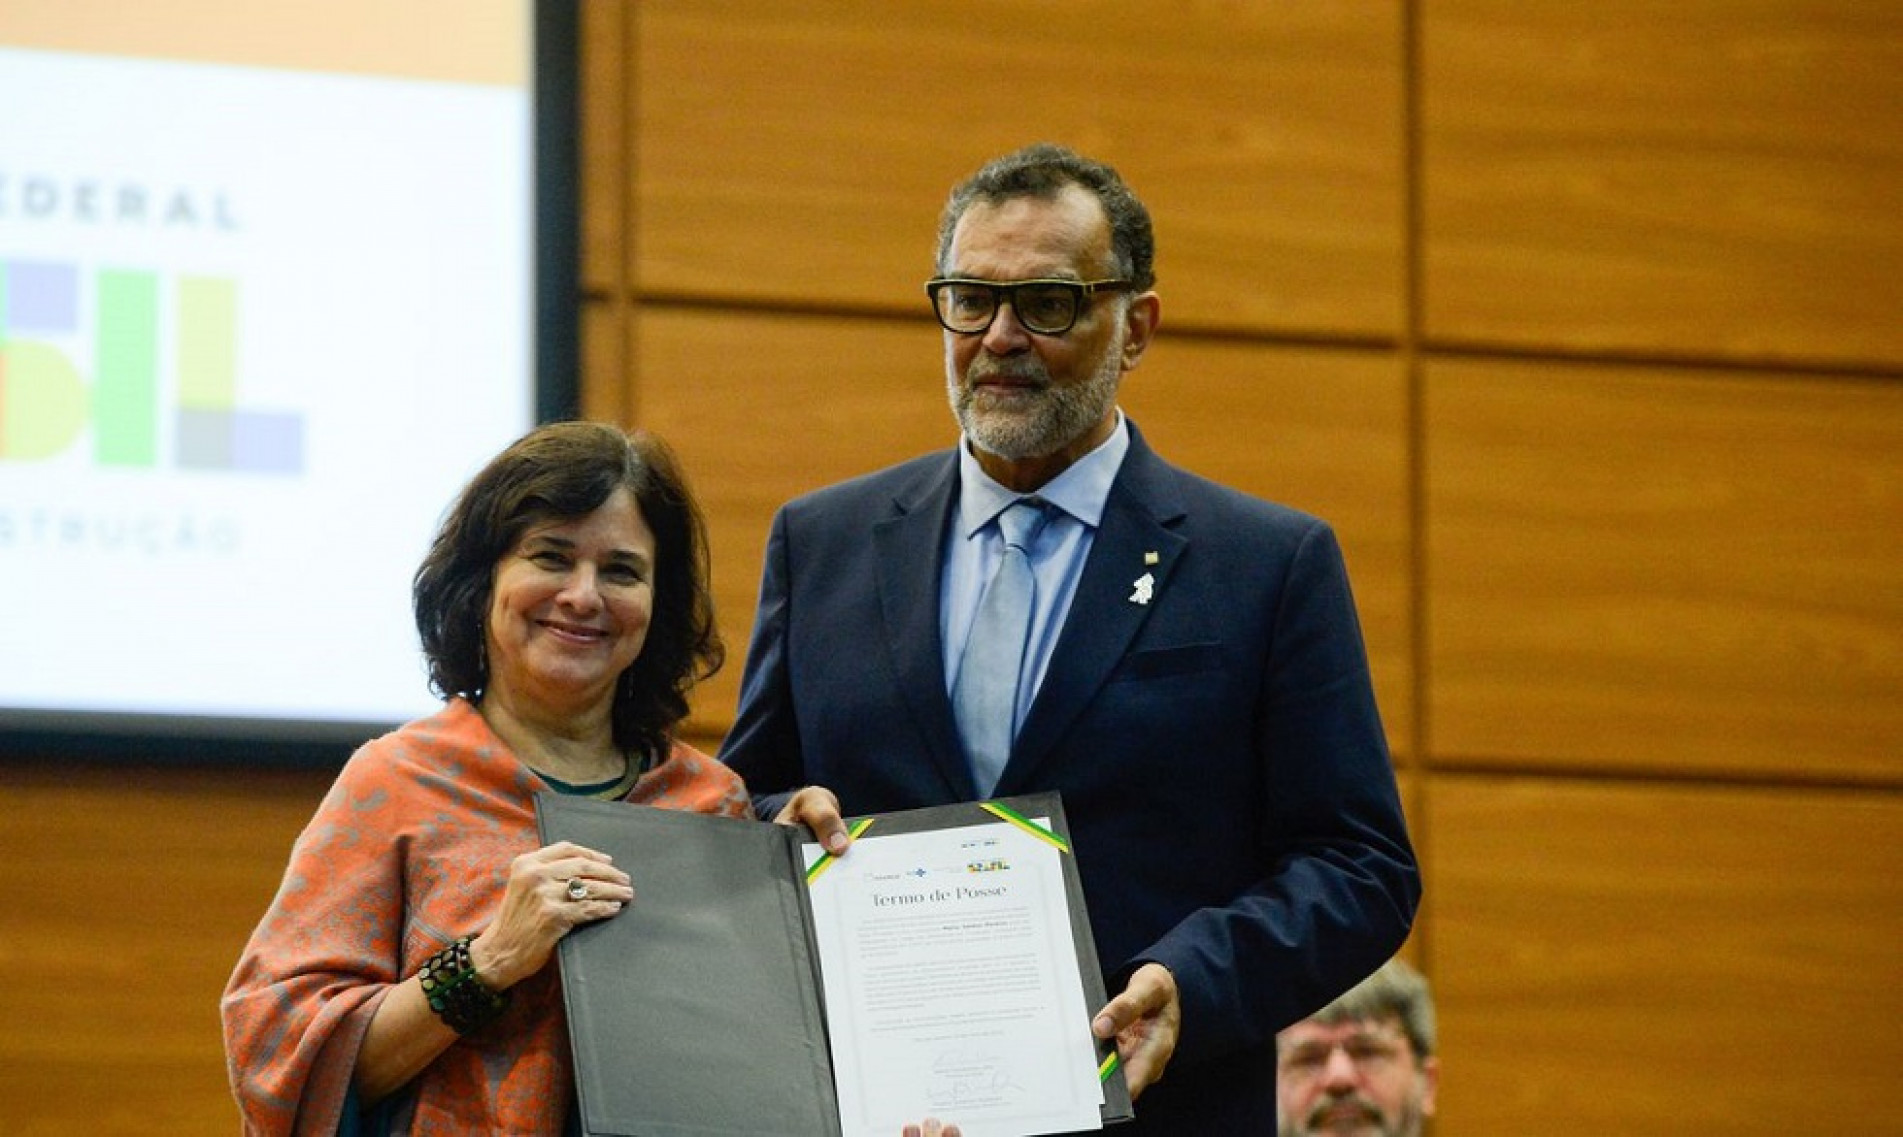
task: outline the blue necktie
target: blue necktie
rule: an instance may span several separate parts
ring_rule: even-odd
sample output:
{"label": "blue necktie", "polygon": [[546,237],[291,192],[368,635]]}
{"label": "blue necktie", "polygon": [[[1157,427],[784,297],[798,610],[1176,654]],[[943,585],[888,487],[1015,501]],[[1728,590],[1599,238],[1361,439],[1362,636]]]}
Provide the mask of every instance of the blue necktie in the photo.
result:
{"label": "blue necktie", "polygon": [[1018,693],[1034,605],[1035,583],[1027,549],[1047,516],[1041,502],[1020,498],[996,517],[1005,542],[1003,556],[980,601],[952,691],[955,716],[980,797],[992,795],[1010,753],[1019,720]]}

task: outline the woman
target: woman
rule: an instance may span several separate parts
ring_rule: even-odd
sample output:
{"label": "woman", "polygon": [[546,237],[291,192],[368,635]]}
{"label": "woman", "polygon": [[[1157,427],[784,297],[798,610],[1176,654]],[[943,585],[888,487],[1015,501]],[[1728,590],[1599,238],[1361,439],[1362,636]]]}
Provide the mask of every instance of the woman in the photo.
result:
{"label": "woman", "polygon": [[[414,607],[433,689],[447,700],[442,711],[367,744],[352,756],[295,846],[279,893],[245,949],[221,1001],[230,1075],[248,1133],[547,1133],[574,1131],[573,1081],[558,975],[548,964],[556,944],[572,927],[613,916],[634,899],[629,876],[599,853],[567,842],[537,848],[532,795],[551,791],[738,817],[752,815],[744,785],[720,764],[673,738],[692,683],[717,669],[724,653],[712,617],[703,522],[671,454],[656,438],[573,421],[536,429],[490,461],[455,502],[414,579]],[[777,820],[808,824],[839,852],[847,839],[831,793],[809,788]]]}

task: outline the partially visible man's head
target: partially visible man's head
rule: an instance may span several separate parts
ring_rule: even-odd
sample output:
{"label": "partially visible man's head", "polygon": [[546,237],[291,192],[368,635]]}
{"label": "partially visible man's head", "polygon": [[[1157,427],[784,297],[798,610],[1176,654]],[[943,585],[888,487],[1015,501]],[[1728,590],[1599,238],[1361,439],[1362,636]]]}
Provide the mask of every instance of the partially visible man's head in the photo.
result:
{"label": "partially visible man's head", "polygon": [[1311,1017],[1285,1029],[1277,1036],[1279,1137],[1419,1137],[1424,1119],[1434,1115],[1438,1073],[1434,1005],[1424,977],[1398,958]]}

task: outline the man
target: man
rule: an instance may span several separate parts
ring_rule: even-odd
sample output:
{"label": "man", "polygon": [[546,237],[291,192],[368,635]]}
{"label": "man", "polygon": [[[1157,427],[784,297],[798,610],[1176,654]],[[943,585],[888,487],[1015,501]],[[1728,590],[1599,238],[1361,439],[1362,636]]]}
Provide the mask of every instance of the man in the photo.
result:
{"label": "man", "polygon": [[1425,978],[1397,958],[1315,1015],[1282,1031],[1278,1039],[1279,1137],[1421,1137],[1423,1120],[1434,1115],[1438,1076],[1435,1011]]}
{"label": "man", "polygon": [[[849,816],[1054,789],[1063,795],[1110,1000],[1092,1023],[1099,1037],[1116,1039],[1138,1112],[1129,1134],[1267,1133],[1274,1121],[1273,1032],[1325,1003],[1394,952],[1409,931],[1419,888],[1339,546],[1326,523],[1201,480],[1162,461],[1115,405],[1123,374],[1138,365],[1159,324],[1149,213],[1112,169],[1055,146],[1038,145],[992,162],[953,192],[941,222],[936,280],[927,286],[944,333],[948,396],[964,435],[961,445],[794,500],[775,516],[737,720],[722,753],[770,810],[801,785],[830,787]],[[1016,605],[1014,631],[994,631],[999,596]]]}

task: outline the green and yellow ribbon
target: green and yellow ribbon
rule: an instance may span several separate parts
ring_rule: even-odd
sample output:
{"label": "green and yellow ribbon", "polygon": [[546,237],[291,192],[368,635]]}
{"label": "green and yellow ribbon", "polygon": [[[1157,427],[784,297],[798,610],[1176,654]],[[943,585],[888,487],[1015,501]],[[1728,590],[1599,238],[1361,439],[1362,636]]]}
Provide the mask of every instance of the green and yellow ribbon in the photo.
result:
{"label": "green and yellow ribbon", "polygon": [[[822,845],[822,855],[806,870],[805,880],[809,887],[825,869],[838,859],[829,852],[825,852]],[[850,823],[848,831],[852,840],[857,840],[874,822],[876,818],[867,816]]]}
{"label": "green and yellow ribbon", "polygon": [[1069,854],[1072,850],[1065,839],[1049,829],[1033,821],[1007,806],[997,802],[981,802],[981,808],[1057,849],[1062,853]]}

